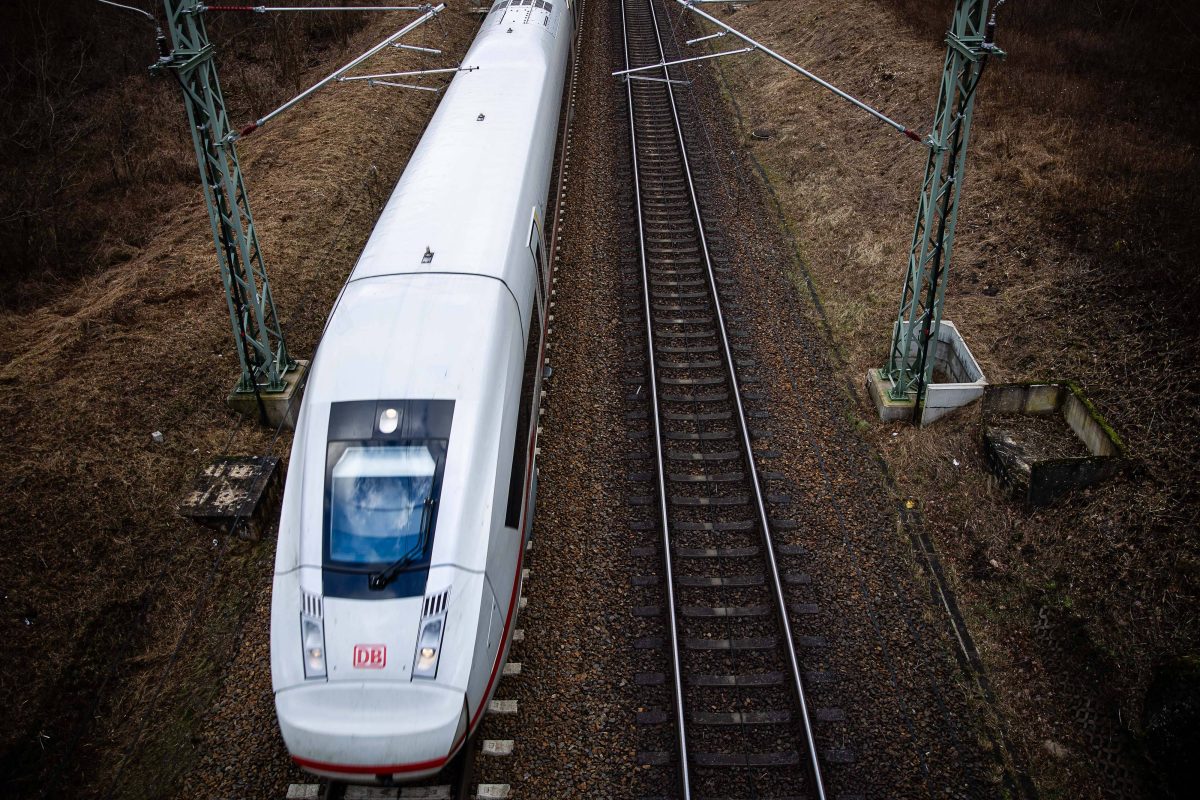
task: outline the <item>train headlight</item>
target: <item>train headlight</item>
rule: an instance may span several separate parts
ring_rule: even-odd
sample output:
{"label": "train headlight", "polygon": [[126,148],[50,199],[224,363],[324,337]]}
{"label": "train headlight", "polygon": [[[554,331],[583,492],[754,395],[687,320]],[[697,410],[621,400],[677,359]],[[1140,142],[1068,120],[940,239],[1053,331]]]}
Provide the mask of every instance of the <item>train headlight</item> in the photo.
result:
{"label": "train headlight", "polygon": [[423,620],[418,640],[412,675],[416,678],[435,679],[440,659],[440,650],[444,629],[444,616]]}
{"label": "train headlight", "polygon": [[326,668],[325,649],[322,623],[319,619],[301,615],[304,672],[306,679],[325,678],[327,673]]}

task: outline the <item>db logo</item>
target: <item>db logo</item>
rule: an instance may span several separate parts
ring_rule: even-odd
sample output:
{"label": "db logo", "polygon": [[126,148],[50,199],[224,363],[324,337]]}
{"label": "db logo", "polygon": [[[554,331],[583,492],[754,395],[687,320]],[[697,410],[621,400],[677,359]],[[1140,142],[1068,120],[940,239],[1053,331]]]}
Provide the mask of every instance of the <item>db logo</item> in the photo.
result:
{"label": "db logo", "polygon": [[381,644],[361,644],[355,646],[353,652],[353,667],[357,669],[382,669],[386,664],[386,647]]}

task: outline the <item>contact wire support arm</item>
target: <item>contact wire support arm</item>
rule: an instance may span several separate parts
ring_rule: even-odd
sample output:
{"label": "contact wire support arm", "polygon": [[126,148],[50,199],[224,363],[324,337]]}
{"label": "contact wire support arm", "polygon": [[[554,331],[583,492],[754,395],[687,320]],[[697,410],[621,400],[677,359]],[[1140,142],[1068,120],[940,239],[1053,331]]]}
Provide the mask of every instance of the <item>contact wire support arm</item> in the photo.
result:
{"label": "contact wire support arm", "polygon": [[681,64],[752,52],[757,48],[754,46],[742,48],[672,61],[640,66],[612,72],[612,76],[616,77],[632,75],[644,71],[657,70]]}
{"label": "contact wire support arm", "polygon": [[386,48],[421,25],[431,20],[445,9],[444,3],[436,6],[423,6],[427,11],[395,33],[333,72],[279,107],[244,127],[236,136],[247,136],[271,120],[304,100],[328,84],[335,81],[349,71]]}
{"label": "contact wire support arm", "polygon": [[[751,46],[750,50],[758,50],[787,67],[797,72],[891,127],[913,141],[922,142],[923,138],[920,134],[849,94],[748,36],[740,32],[697,7],[698,0],[675,0],[687,10],[707,20],[729,34]],[[692,41],[701,41],[711,37],[702,37]]]}
{"label": "contact wire support arm", "polygon": [[278,6],[224,5],[200,5],[197,10],[201,11],[269,13],[274,12],[321,12],[332,11],[336,12],[345,11],[353,12],[364,11],[421,11],[429,9],[429,5],[405,6],[304,6],[300,7]]}
{"label": "contact wire support arm", "polygon": [[476,66],[470,66],[464,67],[439,68],[423,70],[415,70],[353,76],[342,76],[338,78],[339,82],[368,80],[367,81],[391,78],[451,73],[476,71],[480,68]]}

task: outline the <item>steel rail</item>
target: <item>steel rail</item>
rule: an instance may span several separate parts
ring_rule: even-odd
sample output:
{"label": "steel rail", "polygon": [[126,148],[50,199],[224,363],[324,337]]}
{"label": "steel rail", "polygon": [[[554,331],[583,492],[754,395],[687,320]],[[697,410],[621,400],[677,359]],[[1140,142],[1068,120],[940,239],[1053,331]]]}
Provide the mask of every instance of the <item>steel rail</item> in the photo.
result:
{"label": "steel rail", "polygon": [[[654,434],[656,475],[663,548],[664,579],[666,587],[668,623],[671,647],[681,788],[681,800],[691,800],[691,790],[680,651],[671,551],[671,530],[668,506],[662,432],[659,419],[658,382],[655,355],[650,279],[645,236],[638,160],[636,127],[632,83],[626,80],[636,215],[638,232],[639,256],[644,288],[643,298],[647,341],[649,396],[652,408],[651,418]],[[620,4],[626,67],[630,64],[628,31],[625,4],[624,0]]]}
{"label": "steel rail", "polygon": [[[813,782],[819,800],[826,800],[826,793],[806,694],[797,654],[761,483],[754,459],[752,442],[717,284],[685,142],[673,85],[669,82],[665,84],[670,102],[684,172],[696,222],[697,235],[709,281],[717,325],[732,391],[732,396],[761,530],[764,552],[771,576],[771,588],[776,602],[786,653],[809,753]],[[654,0],[645,0],[649,5],[661,60],[666,63]],[[663,66],[663,77],[671,81],[670,67]],[[647,324],[649,328],[649,292],[647,283]],[[664,494],[662,501],[665,514],[666,498]],[[661,481],[662,469],[660,460],[659,472]]]}

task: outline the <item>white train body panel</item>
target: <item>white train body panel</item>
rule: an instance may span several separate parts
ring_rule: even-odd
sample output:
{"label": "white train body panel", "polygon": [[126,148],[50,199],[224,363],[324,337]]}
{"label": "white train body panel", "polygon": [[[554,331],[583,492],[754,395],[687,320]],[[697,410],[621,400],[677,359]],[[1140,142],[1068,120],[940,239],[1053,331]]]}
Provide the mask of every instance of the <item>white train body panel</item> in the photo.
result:
{"label": "white train body panel", "polygon": [[[271,662],[279,725],[293,760],[309,771],[350,781],[401,780],[423,777],[444,767],[477,724],[495,688],[517,612],[521,562],[531,522],[536,421],[520,405],[523,391],[536,416],[543,337],[529,337],[535,314],[544,323],[545,265],[537,262],[574,21],[568,0],[521,2],[491,11],[462,63],[477,68],[452,80],[335,306],[311,368],[292,450],[281,515],[272,602]],[[421,554],[382,588],[369,583],[411,541]],[[440,629],[432,675],[418,676],[418,650]],[[379,526],[398,532],[394,538],[380,535]]]}

